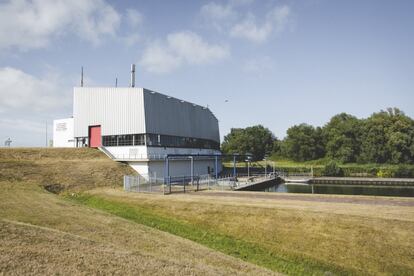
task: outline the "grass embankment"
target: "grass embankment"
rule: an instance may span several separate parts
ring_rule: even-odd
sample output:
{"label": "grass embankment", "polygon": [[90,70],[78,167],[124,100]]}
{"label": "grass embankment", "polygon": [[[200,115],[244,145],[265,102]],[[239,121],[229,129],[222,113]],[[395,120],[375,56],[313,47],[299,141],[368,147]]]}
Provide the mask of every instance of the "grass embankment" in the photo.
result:
{"label": "grass embankment", "polygon": [[197,195],[183,195],[165,196],[125,193],[119,190],[109,189],[99,189],[80,196],[76,200],[91,207],[100,209],[135,222],[153,227],[198,242],[214,249],[273,270],[295,275],[302,274],[323,274],[328,271],[335,274],[353,274],[374,275],[379,274],[412,275],[414,271],[414,207],[362,204],[309,202],[290,200],[286,201],[255,199],[252,193],[252,199],[203,196]]}
{"label": "grass embankment", "polygon": [[102,186],[118,186],[122,185],[122,176],[125,174],[132,174],[135,172],[127,165],[115,162],[106,157],[103,153],[96,149],[84,148],[71,149],[57,148],[4,148],[0,150],[0,181],[27,183],[39,185],[56,192],[69,189],[73,191],[85,190]]}
{"label": "grass embankment", "polygon": [[144,207],[95,196],[83,194],[72,198],[77,201],[90,207],[99,209],[129,220],[167,232],[199,243],[213,249],[243,260],[277,271],[297,275],[310,273],[323,275],[325,271],[331,270],[337,272],[341,271],[332,266],[311,263],[307,263],[306,260],[290,260],[277,255],[263,247],[254,243],[229,235],[191,223],[185,221],[174,216],[163,214]]}
{"label": "grass embankment", "polygon": [[[300,201],[291,194],[292,200],[270,200],[255,198],[255,193],[250,193],[251,198],[234,197],[237,193],[213,197],[205,193],[166,196],[149,194],[124,193],[120,188],[122,174],[131,172],[127,166],[111,161],[99,152],[91,149],[64,150],[60,149],[12,149],[0,151],[0,273],[73,274],[245,274],[271,274],[264,267],[290,274],[323,274],[327,271],[337,274],[381,274],[414,275],[414,207],[394,206],[395,197],[382,200],[391,203],[383,205]],[[46,192],[43,187],[57,185],[57,191],[66,190],[66,195],[77,202]],[[263,266],[258,267],[243,260]],[[119,188],[101,188],[106,186]],[[409,201],[413,199],[397,199]]]}
{"label": "grass embankment", "polygon": [[[128,167],[105,158],[101,153],[91,149],[71,150],[55,149],[51,150],[39,149],[0,150],[0,274],[105,274],[148,275],[219,275],[250,274],[268,275],[272,272],[207,248],[196,243],[120,217],[69,201],[60,196],[47,192],[42,188],[48,183],[58,183],[70,193],[104,185],[111,186],[121,186],[118,176],[123,174]],[[105,176],[115,182],[106,182]]]}

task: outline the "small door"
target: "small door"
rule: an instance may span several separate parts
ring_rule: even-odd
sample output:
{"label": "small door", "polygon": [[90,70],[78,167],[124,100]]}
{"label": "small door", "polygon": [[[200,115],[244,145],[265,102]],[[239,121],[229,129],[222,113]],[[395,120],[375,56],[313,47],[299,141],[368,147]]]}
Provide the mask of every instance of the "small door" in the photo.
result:
{"label": "small door", "polygon": [[101,130],[101,126],[90,126],[89,129],[89,135],[90,147],[99,147],[102,145]]}

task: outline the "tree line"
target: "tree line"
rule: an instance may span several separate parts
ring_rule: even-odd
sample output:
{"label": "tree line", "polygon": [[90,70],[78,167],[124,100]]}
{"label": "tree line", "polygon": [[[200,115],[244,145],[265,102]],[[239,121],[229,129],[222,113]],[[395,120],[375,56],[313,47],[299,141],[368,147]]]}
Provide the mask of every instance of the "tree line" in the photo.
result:
{"label": "tree line", "polygon": [[286,137],[282,140],[277,139],[269,129],[260,125],[244,128],[231,129],[230,133],[223,138],[222,149],[223,153],[230,154],[235,153],[244,154],[251,153],[254,160],[261,160],[266,156],[272,155],[281,158],[287,158],[296,161],[306,161],[324,158],[344,163],[365,163],[414,164],[414,120],[397,108],[389,108],[376,113],[365,119],[361,119],[346,113],[341,113],[334,116],[323,127],[315,127],[305,123],[293,126],[288,129]]}

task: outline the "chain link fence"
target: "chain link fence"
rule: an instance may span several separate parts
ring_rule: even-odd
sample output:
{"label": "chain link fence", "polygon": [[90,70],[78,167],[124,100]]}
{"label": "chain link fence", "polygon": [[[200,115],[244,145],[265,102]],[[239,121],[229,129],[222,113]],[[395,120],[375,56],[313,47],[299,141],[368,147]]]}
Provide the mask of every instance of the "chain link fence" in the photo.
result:
{"label": "chain link fence", "polygon": [[233,190],[236,186],[236,179],[233,177],[223,177],[215,178],[209,175],[193,176],[177,176],[166,178],[159,178],[149,175],[124,175],[124,190],[128,192],[158,193],[166,194],[177,193],[184,193],[193,191],[210,190]]}

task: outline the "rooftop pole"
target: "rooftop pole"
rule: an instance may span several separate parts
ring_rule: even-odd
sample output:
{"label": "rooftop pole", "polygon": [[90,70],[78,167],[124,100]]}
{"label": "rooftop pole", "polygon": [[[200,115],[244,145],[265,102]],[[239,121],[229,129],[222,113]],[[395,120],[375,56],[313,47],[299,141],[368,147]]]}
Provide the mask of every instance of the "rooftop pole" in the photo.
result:
{"label": "rooftop pole", "polygon": [[83,76],[84,78],[83,74],[84,76],[83,67],[82,65],[81,70],[81,75],[80,86],[83,87],[84,83]]}

